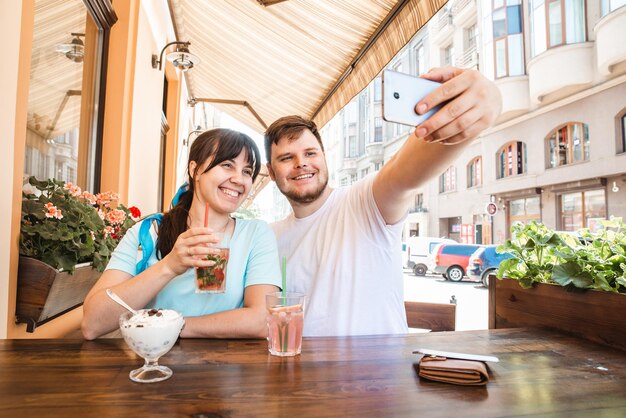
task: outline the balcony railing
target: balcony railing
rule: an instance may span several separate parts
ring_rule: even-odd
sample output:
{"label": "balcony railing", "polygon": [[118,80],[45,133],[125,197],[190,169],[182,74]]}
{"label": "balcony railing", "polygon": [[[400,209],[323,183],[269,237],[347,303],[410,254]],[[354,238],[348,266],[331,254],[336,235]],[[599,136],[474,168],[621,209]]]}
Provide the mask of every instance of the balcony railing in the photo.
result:
{"label": "balcony railing", "polygon": [[374,142],[366,144],[365,148],[366,154],[368,158],[371,163],[378,163],[383,161],[384,157],[384,146],[382,142]]}
{"label": "balcony railing", "polygon": [[458,14],[469,5],[475,3],[475,0],[460,0],[455,3],[451,10],[451,13],[453,16]]}
{"label": "balcony railing", "polygon": [[435,33],[443,32],[452,25],[452,14],[448,11],[442,11],[437,20],[433,19],[433,23],[430,29]]}
{"label": "balcony railing", "polygon": [[472,46],[464,51],[461,55],[456,57],[455,62],[456,65],[461,68],[473,68],[478,67],[478,54],[476,46]]}
{"label": "balcony railing", "polygon": [[356,174],[357,170],[357,163],[356,159],[357,158],[347,157],[343,159],[343,163],[341,169],[341,173],[345,175],[352,175]]}

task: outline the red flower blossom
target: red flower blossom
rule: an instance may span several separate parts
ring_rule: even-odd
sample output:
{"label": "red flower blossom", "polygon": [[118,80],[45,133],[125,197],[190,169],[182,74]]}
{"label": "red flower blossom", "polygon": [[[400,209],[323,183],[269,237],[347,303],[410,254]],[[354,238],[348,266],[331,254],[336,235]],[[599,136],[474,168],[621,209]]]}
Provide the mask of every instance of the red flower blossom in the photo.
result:
{"label": "red flower blossom", "polygon": [[141,217],[141,213],[139,209],[135,206],[132,206],[128,208],[133,219],[137,219]]}

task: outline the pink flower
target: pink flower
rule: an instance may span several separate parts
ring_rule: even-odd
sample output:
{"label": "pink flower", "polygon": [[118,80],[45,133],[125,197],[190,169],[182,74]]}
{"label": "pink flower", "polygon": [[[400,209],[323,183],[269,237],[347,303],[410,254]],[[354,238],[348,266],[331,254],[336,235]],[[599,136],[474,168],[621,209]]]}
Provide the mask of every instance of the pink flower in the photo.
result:
{"label": "pink flower", "polygon": [[97,203],[99,205],[107,205],[113,201],[119,199],[119,195],[117,193],[109,192],[103,192],[96,195]]}
{"label": "pink flower", "polygon": [[114,233],[115,232],[113,227],[109,226],[106,226],[103,231],[104,236],[105,238]]}
{"label": "pink flower", "polygon": [[81,196],[82,191],[80,187],[72,184],[73,183],[69,182],[64,185],[64,189],[69,191],[70,195],[74,197],[78,197]]}
{"label": "pink flower", "polygon": [[59,209],[50,202],[44,205],[47,210],[46,214],[44,215],[48,218],[51,218],[62,219],[63,217],[61,210]]}
{"label": "pink flower", "polygon": [[97,209],[97,213],[99,217],[103,220],[105,220],[105,214],[101,209]]}
{"label": "pink flower", "polygon": [[96,196],[86,191],[85,190],[82,194],[82,198],[86,201],[91,205],[95,205],[97,202]]}
{"label": "pink flower", "polygon": [[126,213],[122,210],[118,209],[114,209],[110,211],[105,215],[105,220],[111,224],[114,225],[122,224],[126,218]]}

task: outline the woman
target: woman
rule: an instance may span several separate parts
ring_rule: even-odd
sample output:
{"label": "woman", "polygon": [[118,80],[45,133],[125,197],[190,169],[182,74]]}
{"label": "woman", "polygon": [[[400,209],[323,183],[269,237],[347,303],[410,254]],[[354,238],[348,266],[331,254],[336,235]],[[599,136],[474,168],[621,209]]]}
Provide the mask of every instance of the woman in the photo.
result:
{"label": "woman", "polygon": [[[185,316],[186,325],[181,333],[182,337],[241,338],[264,338],[267,334],[265,320],[265,294],[279,290],[280,272],[275,238],[268,226],[263,221],[234,219],[230,216],[245,200],[260,169],[259,149],[248,135],[226,129],[214,129],[199,135],[191,146],[188,165],[189,187],[180,197],[178,202],[163,218],[158,228],[153,223],[151,231],[155,241],[155,250],[148,261],[148,268],[137,274],[137,269],[140,222],[128,231],[116,249],[105,271],[85,299],[82,331],[85,339],[94,339],[118,328],[118,317],[125,311],[104,293],[109,287],[135,309],[157,307],[177,310]],[[222,232],[231,235],[225,294],[195,294],[195,267],[210,267],[214,263],[205,258],[215,252],[209,245],[217,241],[212,232]],[[208,227],[204,227],[206,205],[209,205]]]}

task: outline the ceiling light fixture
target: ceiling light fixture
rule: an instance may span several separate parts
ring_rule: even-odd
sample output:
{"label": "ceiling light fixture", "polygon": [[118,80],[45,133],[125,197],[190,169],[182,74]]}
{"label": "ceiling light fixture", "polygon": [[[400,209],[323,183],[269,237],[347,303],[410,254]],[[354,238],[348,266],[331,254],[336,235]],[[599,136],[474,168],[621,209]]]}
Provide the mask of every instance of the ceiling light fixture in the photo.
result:
{"label": "ceiling light fixture", "polygon": [[174,66],[182,71],[187,71],[199,63],[200,63],[200,59],[196,56],[190,53],[188,48],[191,42],[174,41],[167,44],[162,50],[159,57],[154,54],[152,56],[152,68],[161,70],[162,66],[163,56],[164,51],[171,45],[178,45],[175,52],[167,53],[166,59],[171,62]]}
{"label": "ceiling light fixture", "polygon": [[62,53],[69,59],[75,62],[79,63],[83,62],[84,56],[84,43],[80,37],[84,37],[86,35],[83,33],[70,33],[73,38],[69,43],[61,44],[57,45],[56,50],[57,52]]}

